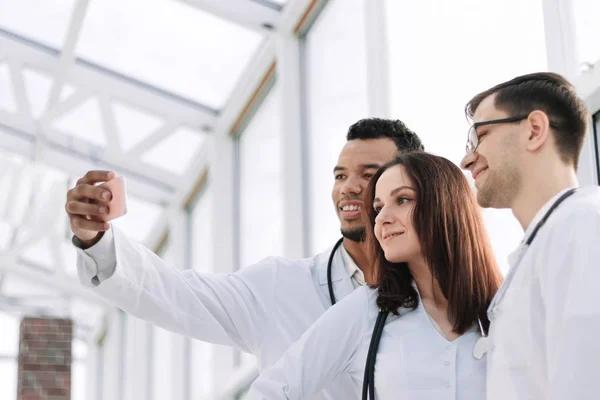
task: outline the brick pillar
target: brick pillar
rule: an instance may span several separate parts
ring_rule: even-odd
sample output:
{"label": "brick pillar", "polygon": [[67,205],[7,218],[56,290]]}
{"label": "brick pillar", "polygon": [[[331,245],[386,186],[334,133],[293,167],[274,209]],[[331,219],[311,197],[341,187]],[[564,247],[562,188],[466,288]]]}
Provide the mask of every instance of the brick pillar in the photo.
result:
{"label": "brick pillar", "polygon": [[17,400],[71,400],[71,382],[72,338],[73,325],[71,320],[67,319],[43,318],[32,318],[28,317],[21,320],[18,365],[18,388]]}

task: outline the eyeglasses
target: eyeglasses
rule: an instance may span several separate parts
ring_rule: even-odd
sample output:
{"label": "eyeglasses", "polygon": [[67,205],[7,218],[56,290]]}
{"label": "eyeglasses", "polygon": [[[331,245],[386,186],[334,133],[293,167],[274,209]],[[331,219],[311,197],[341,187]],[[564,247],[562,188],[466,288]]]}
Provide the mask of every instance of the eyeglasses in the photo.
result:
{"label": "eyeglasses", "polygon": [[498,124],[507,123],[512,123],[521,121],[527,119],[529,115],[518,116],[505,118],[481,122],[474,123],[470,128],[468,133],[468,137],[466,147],[466,153],[475,152],[479,144],[479,137],[477,133],[477,128],[482,126]]}

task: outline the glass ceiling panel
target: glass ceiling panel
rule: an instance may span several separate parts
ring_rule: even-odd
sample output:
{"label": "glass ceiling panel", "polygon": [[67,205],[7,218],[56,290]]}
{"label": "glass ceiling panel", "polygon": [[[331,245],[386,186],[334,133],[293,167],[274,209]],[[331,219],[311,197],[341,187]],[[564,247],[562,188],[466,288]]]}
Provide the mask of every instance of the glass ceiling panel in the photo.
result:
{"label": "glass ceiling panel", "polygon": [[17,105],[16,100],[14,94],[12,83],[12,78],[7,62],[0,62],[0,110],[2,110],[13,114],[17,112]]}
{"label": "glass ceiling panel", "polygon": [[92,97],[84,101],[68,112],[53,120],[51,124],[52,128],[56,129],[64,133],[84,140],[101,147],[106,147],[106,138],[103,127],[98,99]]}
{"label": "glass ceiling panel", "polygon": [[260,34],[180,2],[169,0],[104,0],[90,2],[76,50],[78,56],[108,68],[215,108],[222,107],[248,62],[259,46],[263,38]]}
{"label": "glass ceiling panel", "polygon": [[30,68],[24,68],[22,71],[24,83],[29,103],[31,113],[34,118],[39,118],[45,110],[48,101],[53,79],[50,75]]}
{"label": "glass ceiling panel", "polygon": [[68,30],[71,14],[76,0],[0,0],[0,29],[4,29],[56,48],[62,47],[63,40]]}
{"label": "glass ceiling panel", "polygon": [[142,156],[141,161],[158,167],[176,174],[184,174],[188,169],[194,157],[205,139],[205,134],[185,127],[180,127],[171,134],[164,138]]}
{"label": "glass ceiling panel", "polygon": [[0,221],[0,251],[3,251],[7,249],[13,231],[10,225],[5,222],[1,220]]}
{"label": "glass ceiling panel", "polygon": [[112,102],[112,106],[120,142],[121,149],[125,152],[130,151],[134,146],[138,144],[163,125],[164,120],[154,115],[136,109],[131,106],[116,102]]}
{"label": "glass ceiling panel", "polygon": [[20,324],[20,319],[10,314],[4,312],[0,312],[0,333],[1,331],[0,339],[0,356],[16,356],[18,353],[19,340]]}
{"label": "glass ceiling panel", "polygon": [[114,226],[122,230],[133,239],[139,242],[144,243],[159,217],[164,208],[156,204],[145,201],[128,194],[126,199],[127,203],[127,214],[113,221]]}

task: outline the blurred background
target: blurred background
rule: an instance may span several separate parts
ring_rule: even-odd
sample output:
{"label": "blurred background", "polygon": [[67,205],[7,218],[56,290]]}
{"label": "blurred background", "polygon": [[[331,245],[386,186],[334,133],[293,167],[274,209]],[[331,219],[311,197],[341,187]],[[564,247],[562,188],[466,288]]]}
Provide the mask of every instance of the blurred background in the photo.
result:
{"label": "blurred background", "polygon": [[[591,0],[207,0],[0,0],[0,399],[17,399],[17,386],[35,385],[24,378],[18,382],[18,371],[50,363],[63,365],[64,374],[50,383],[58,387],[55,400],[240,399],[257,372],[252,357],[226,348],[204,344],[163,330],[124,314],[79,285],[64,203],[67,190],[89,169],[109,169],[127,177],[128,214],[114,223],[177,268],[213,272],[232,272],[270,255],[304,257],[325,250],[339,237],[338,223],[330,198],[332,171],[349,125],[364,117],[400,118],[423,139],[426,149],[458,163],[463,155],[468,126],[462,109],[473,94],[517,75],[537,71],[557,71],[573,82],[595,116],[578,170],[582,184],[598,184],[600,109],[600,2]],[[520,241],[522,231],[509,211],[485,210],[486,223],[499,261],[506,272],[506,256]]]}

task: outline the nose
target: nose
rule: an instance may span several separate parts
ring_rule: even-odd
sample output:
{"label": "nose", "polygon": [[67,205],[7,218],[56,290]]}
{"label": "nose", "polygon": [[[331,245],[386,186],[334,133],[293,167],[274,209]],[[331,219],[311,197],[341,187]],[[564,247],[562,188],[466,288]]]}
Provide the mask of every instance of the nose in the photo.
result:
{"label": "nose", "polygon": [[387,207],[383,207],[376,217],[374,222],[378,225],[382,226],[385,224],[392,223],[393,221],[393,217],[391,213],[389,212]]}
{"label": "nose", "polygon": [[472,165],[477,161],[478,156],[476,152],[467,152],[467,153],[463,158],[460,163],[460,167],[465,170],[469,170]]}
{"label": "nose", "polygon": [[354,194],[359,194],[362,192],[363,188],[361,184],[361,180],[354,177],[348,177],[344,182],[341,189],[341,194],[343,195]]}

